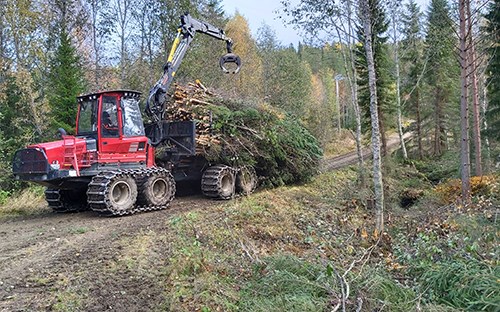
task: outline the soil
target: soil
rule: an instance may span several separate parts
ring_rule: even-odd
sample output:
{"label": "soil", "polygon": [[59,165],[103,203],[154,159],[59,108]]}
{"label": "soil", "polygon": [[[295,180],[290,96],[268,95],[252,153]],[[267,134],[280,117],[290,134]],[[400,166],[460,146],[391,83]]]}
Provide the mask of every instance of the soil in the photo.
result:
{"label": "soil", "polygon": [[187,210],[213,206],[222,203],[199,196],[186,197],[176,198],[169,209],[117,218],[100,217],[94,212],[90,211],[78,213],[57,213],[49,212],[34,216],[13,218],[0,221],[0,311],[25,311],[58,310],[58,303],[64,303],[64,311],[68,307],[67,302],[77,298],[64,298],[65,294],[69,294],[80,286],[91,287],[83,290],[82,297],[96,300],[85,300],[86,306],[81,306],[74,310],[97,311],[107,310],[124,311],[145,311],[162,305],[164,290],[149,285],[162,276],[159,268],[168,261],[169,247],[168,242],[153,245],[158,264],[158,272],[154,268],[148,272],[116,272],[112,280],[103,276],[100,266],[119,261],[122,255],[124,238],[132,238],[151,231],[159,233],[168,231],[167,220],[174,215]]}

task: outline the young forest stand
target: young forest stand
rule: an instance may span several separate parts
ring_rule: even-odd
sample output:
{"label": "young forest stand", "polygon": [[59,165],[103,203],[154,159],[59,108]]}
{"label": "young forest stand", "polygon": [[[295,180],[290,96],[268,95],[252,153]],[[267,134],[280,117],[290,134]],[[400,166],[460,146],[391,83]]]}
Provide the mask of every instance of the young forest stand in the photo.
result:
{"label": "young forest stand", "polygon": [[[81,210],[89,208],[105,215],[124,215],[144,211],[164,209],[173,201],[177,181],[201,181],[201,189],[206,196],[221,199],[231,199],[237,191],[248,194],[254,190],[257,183],[254,169],[249,167],[235,168],[222,164],[210,165],[206,160],[195,153],[195,121],[165,121],[167,91],[194,36],[198,32],[226,42],[228,52],[220,59],[220,65],[225,73],[237,73],[241,65],[240,57],[232,53],[232,40],[224,35],[223,30],[193,18],[188,14],[181,17],[181,24],[171,50],[162,76],[151,90],[147,100],[145,112],[153,123],[145,125],[139,107],[140,92],[125,90],[105,91],[78,97],[78,107],[76,135],[68,135],[61,129],[61,140],[31,145],[16,152],[13,162],[13,172],[16,179],[34,182],[46,186],[46,199],[50,207],[59,212]],[[161,166],[155,163],[155,147],[162,145]],[[230,70],[225,67],[232,62],[234,69]]]}

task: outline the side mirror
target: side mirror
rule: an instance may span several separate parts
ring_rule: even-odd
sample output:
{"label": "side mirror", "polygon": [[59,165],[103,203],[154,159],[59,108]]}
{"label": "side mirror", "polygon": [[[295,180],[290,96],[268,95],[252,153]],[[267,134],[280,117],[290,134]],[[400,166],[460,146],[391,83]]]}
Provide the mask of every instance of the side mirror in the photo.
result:
{"label": "side mirror", "polygon": [[[235,54],[231,53],[226,54],[220,58],[219,64],[222,70],[226,73],[230,73],[234,74],[238,73],[241,67],[241,61],[240,57]],[[226,65],[231,63],[235,64],[236,68],[232,70],[226,68]]]}

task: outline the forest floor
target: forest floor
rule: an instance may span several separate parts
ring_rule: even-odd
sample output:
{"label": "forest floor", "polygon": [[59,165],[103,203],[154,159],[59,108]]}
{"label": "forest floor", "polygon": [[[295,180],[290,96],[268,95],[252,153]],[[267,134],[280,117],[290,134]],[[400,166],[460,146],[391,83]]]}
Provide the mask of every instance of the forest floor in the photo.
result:
{"label": "forest floor", "polygon": [[[280,272],[280,265],[297,268],[294,257],[324,264],[329,263],[340,272],[357,271],[352,264],[365,265],[371,257],[397,271],[402,266],[395,260],[390,233],[377,238],[370,233],[374,222],[363,204],[363,195],[354,194],[356,175],[355,170],[345,169],[322,174],[309,184],[261,191],[250,196],[226,202],[215,201],[196,196],[176,198],[169,209],[119,218],[100,217],[92,212],[57,214],[42,206],[26,214],[0,212],[0,311],[105,311],[225,311],[229,310],[252,311],[319,311],[333,308],[342,302],[354,309],[354,305],[365,299],[364,310],[376,307],[379,301],[359,296],[357,300],[343,297],[334,278],[324,283],[325,274],[316,271],[316,267],[306,267],[305,273],[316,272],[313,279],[303,281],[298,271],[285,278],[284,287],[275,280],[267,280],[272,272]],[[432,227],[450,226],[448,219],[452,214],[449,206],[439,210],[413,212],[408,215],[390,210],[387,215],[387,227],[411,228],[412,235],[419,231],[419,226]],[[353,163],[350,154],[333,160],[325,161],[324,169],[330,170]],[[286,285],[292,285],[297,277],[301,284],[293,289],[312,289],[314,296],[306,300],[304,294],[287,294]],[[474,212],[489,220],[491,208]],[[391,139],[390,145],[399,143]],[[405,311],[405,306],[398,311]]]}

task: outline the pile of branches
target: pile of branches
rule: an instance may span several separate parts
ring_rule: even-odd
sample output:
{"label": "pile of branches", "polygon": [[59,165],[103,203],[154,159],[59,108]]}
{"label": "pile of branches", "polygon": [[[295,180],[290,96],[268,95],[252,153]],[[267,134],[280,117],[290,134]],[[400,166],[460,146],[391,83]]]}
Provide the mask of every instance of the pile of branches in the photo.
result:
{"label": "pile of branches", "polygon": [[212,163],[219,163],[235,166],[250,165],[254,167],[266,186],[276,186],[307,181],[317,172],[322,151],[316,138],[295,118],[276,108],[266,105],[258,105],[226,99],[209,90],[198,81],[184,86],[176,85],[166,112],[166,119],[170,121],[179,121],[196,120],[196,148],[197,154],[202,156]]}

